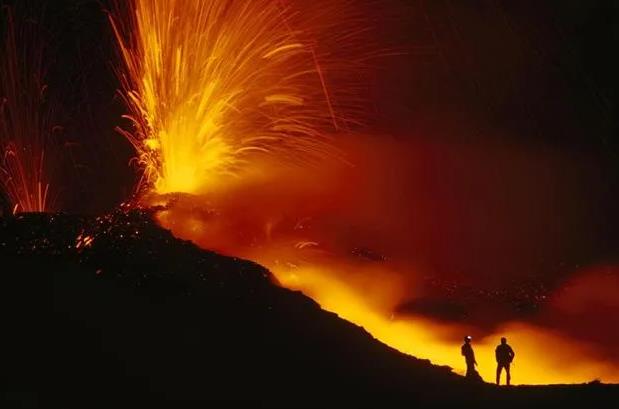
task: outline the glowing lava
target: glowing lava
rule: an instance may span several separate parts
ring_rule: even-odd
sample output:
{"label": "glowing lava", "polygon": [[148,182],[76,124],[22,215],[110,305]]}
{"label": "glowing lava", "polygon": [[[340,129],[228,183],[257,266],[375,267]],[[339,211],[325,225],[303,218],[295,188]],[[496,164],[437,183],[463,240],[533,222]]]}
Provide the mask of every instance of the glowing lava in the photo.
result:
{"label": "glowing lava", "polygon": [[[268,0],[244,1],[220,0],[215,1],[169,0],[164,1],[132,0],[126,17],[120,12],[110,17],[120,48],[124,67],[120,75],[124,87],[123,95],[132,113],[128,116],[134,124],[134,131],[122,131],[135,147],[147,181],[159,193],[181,192],[192,193],[210,191],[229,182],[231,176],[242,176],[255,170],[257,157],[267,155],[285,163],[309,162],[333,153],[327,136],[345,123],[346,107],[336,106],[327,82],[340,67],[329,65],[330,58],[323,58],[315,42],[314,32],[330,25],[305,16],[301,18],[283,2]],[[334,36],[354,38],[350,32],[341,28]],[[313,24],[310,29],[296,20]]]}
{"label": "glowing lava", "polygon": [[[361,326],[379,340],[392,347],[416,357],[430,359],[434,364],[451,366],[457,373],[464,375],[465,366],[459,350],[463,334],[472,334],[479,372],[486,382],[494,382],[495,371],[494,350],[501,336],[507,336],[517,353],[512,370],[512,384],[583,383],[598,379],[608,382],[619,382],[619,366],[616,361],[609,360],[592,344],[569,338],[559,331],[526,322],[507,321],[490,331],[456,322],[443,322],[418,314],[399,314],[395,312],[411,283],[402,277],[421,276],[423,271],[411,271],[412,267],[404,262],[364,262],[350,255],[324,247],[320,242],[330,238],[327,233],[318,238],[306,231],[301,218],[290,210],[292,220],[298,220],[282,230],[285,220],[274,218],[274,212],[268,210],[243,212],[243,206],[227,203],[225,199],[208,204],[200,197],[183,197],[168,209],[159,213],[159,222],[180,238],[191,240],[201,247],[253,260],[269,268],[284,287],[301,291],[315,300],[326,310],[337,313],[340,317]],[[257,197],[258,204],[265,204]]]}
{"label": "glowing lava", "polygon": [[[270,268],[283,284],[310,295],[324,307],[361,326],[382,341],[402,351],[462,370],[464,365],[459,350],[461,336],[473,330],[458,324],[446,326],[417,315],[395,316],[394,311],[403,295],[400,271],[416,272],[405,260],[366,267],[342,251],[342,231],[337,231],[337,209],[348,215],[358,213],[360,200],[341,201],[337,194],[350,188],[350,180],[326,169],[301,170],[302,178],[292,176],[282,163],[304,164],[333,155],[328,135],[347,127],[346,113],[360,108],[358,91],[332,79],[341,66],[355,66],[337,51],[352,49],[348,45],[356,30],[341,29],[331,20],[299,13],[285,2],[261,0],[249,1],[131,0],[127,17],[120,12],[111,18],[125,66],[120,72],[126,101],[135,130],[123,132],[136,149],[150,192],[162,194],[181,192],[207,196],[177,196],[168,210],[159,213],[159,222],[181,238],[190,239],[202,247],[254,260]],[[605,363],[584,345],[557,337],[551,331],[519,323],[507,323],[493,334],[473,334],[480,370],[487,382],[494,379],[493,349],[501,335],[507,334],[517,353],[513,375],[514,383],[584,382],[597,378],[618,382],[616,365]],[[313,235],[305,233],[303,219],[321,220],[327,228]],[[396,220],[403,215],[385,212],[378,194],[374,195],[377,207],[372,214]],[[338,20],[346,19],[346,15],[329,5],[320,14]],[[324,30],[335,39],[330,50],[317,39]],[[230,187],[232,176],[239,176],[239,186]],[[335,250],[323,245],[329,242],[336,243]],[[290,228],[282,232],[281,228],[288,220]],[[392,158],[381,158],[384,164],[391,163]]]}
{"label": "glowing lava", "polygon": [[46,87],[43,81],[44,70],[43,59],[43,43],[35,28],[25,25],[16,27],[11,10],[7,8],[7,23],[0,52],[0,151],[2,155],[0,166],[0,184],[7,195],[14,212],[40,212],[53,210],[55,198],[50,193],[51,174],[50,157],[54,155],[50,140],[52,131],[51,112],[46,103]]}

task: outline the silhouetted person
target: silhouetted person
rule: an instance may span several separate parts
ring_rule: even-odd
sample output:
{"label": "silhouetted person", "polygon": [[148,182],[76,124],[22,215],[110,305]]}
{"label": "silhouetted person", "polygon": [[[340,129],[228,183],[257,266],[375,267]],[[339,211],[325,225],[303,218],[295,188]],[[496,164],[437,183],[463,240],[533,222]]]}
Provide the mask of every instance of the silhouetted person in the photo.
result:
{"label": "silhouetted person", "polygon": [[505,337],[501,337],[501,344],[496,347],[495,353],[497,364],[496,380],[496,384],[499,385],[500,383],[500,377],[502,369],[505,368],[506,376],[506,384],[510,386],[510,365],[514,358],[515,354],[512,348],[507,343]]}
{"label": "silhouetted person", "polygon": [[461,354],[465,357],[465,361],[467,366],[466,377],[473,379],[478,379],[479,375],[475,369],[475,365],[477,365],[475,358],[474,352],[471,344],[472,336],[464,336],[464,343],[461,348]]}

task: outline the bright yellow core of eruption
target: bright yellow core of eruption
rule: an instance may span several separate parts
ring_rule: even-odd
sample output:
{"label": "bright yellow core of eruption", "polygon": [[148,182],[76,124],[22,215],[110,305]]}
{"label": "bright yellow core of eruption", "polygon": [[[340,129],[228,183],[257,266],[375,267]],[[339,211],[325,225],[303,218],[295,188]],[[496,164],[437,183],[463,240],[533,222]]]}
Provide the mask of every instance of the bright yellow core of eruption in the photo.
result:
{"label": "bright yellow core of eruption", "polygon": [[259,154],[271,154],[279,160],[297,161],[301,158],[324,155],[329,149],[323,135],[334,120],[314,47],[304,40],[307,33],[301,28],[292,28],[288,21],[289,10],[279,2],[264,0],[243,1],[221,0],[214,1],[170,0],[162,1],[132,0],[133,13],[128,22],[111,18],[125,66],[121,74],[126,102],[130,108],[135,131],[124,133],[135,146],[147,180],[158,193],[182,192],[195,193],[210,189],[221,183],[223,176],[237,175],[249,170],[249,158]]}

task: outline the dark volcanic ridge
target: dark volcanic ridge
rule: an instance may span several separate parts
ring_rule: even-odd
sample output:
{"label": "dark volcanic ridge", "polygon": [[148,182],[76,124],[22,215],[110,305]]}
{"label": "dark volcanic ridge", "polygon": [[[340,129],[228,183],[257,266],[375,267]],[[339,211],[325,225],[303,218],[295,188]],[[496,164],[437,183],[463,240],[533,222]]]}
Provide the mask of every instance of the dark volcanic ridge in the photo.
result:
{"label": "dark volcanic ridge", "polygon": [[383,407],[417,403],[429,406],[464,403],[479,406],[519,406],[532,402],[547,404],[619,400],[618,387],[596,383],[570,386],[497,388],[491,385],[470,383],[445,368],[401,353],[372,338],[365,330],[321,309],[315,302],[300,293],[280,287],[270,272],[255,263],[202,250],[189,242],[177,239],[154,222],[150,211],[122,208],[105,216],[89,217],[61,214],[24,214],[0,220],[0,256],[5,343],[0,370],[2,407],[44,408],[182,407],[211,402],[271,407]]}

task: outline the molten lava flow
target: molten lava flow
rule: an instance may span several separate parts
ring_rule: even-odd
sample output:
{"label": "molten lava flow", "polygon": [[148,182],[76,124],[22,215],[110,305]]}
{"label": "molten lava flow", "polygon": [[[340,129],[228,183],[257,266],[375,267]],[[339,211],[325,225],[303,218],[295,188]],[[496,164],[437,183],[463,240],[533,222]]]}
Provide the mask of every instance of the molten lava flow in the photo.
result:
{"label": "molten lava flow", "polygon": [[[125,70],[121,70],[125,100],[131,111],[130,117],[135,127],[135,132],[123,132],[135,147],[146,178],[158,193],[182,192],[195,193],[210,191],[230,182],[230,175],[242,176],[255,171],[257,157],[267,155],[285,163],[311,161],[334,153],[328,143],[328,135],[346,123],[346,113],[355,109],[354,97],[348,96],[346,106],[337,104],[327,83],[333,72],[342,69],[321,54],[315,43],[315,31],[331,29],[335,38],[346,37],[345,44],[356,38],[346,29],[332,30],[329,21],[299,15],[282,1],[265,0],[245,1],[221,0],[212,1],[172,0],[163,1],[131,0],[128,15],[119,11],[111,20],[120,48]],[[354,61],[343,65],[354,67]]]}
{"label": "molten lava flow", "polygon": [[[547,296],[552,300],[539,314],[517,318],[502,318],[503,311],[496,313],[498,325],[486,326],[470,322],[440,319],[436,315],[400,310],[403,302],[423,298],[423,277],[433,274],[411,260],[416,248],[408,246],[411,232],[407,226],[404,237],[399,234],[400,225],[406,226],[410,202],[399,209],[394,207],[384,187],[392,182],[387,174],[397,168],[398,157],[390,150],[381,151],[375,146],[369,149],[382,170],[354,156],[355,163],[364,165],[353,168],[337,165],[326,165],[316,172],[273,172],[269,181],[253,181],[226,194],[203,196],[178,196],[171,200],[165,198],[159,203],[173,202],[168,209],[158,214],[159,222],[178,237],[191,240],[203,248],[253,260],[269,268],[284,286],[301,291],[315,300],[325,309],[361,326],[379,340],[403,352],[454,368],[457,373],[464,374],[465,366],[460,350],[463,334],[472,335],[480,373],[486,381],[493,382],[496,368],[494,349],[502,336],[506,336],[517,353],[512,370],[512,382],[518,384],[579,383],[599,379],[606,382],[618,382],[619,359],[612,353],[615,343],[603,344],[593,337],[585,338],[576,330],[583,327],[570,321],[591,321],[588,331],[598,331],[598,338],[610,336],[617,314],[617,303],[602,302],[597,313],[589,313],[589,308],[576,315],[571,310],[584,308],[597,295],[587,293],[585,301],[581,290],[564,293],[561,286]],[[387,236],[376,233],[376,226],[384,227],[393,220]],[[397,201],[406,195],[399,184],[393,195]],[[370,248],[382,248],[390,257],[384,258]],[[497,308],[501,303],[493,302],[485,306],[491,309]],[[410,162],[409,153],[402,155],[404,161]],[[606,290],[606,299],[611,299],[612,290]],[[599,287],[609,288],[610,284],[605,281]],[[425,151],[423,147],[417,146],[416,151]],[[405,251],[397,251],[402,244]]]}
{"label": "molten lava flow", "polygon": [[[348,1],[319,1],[326,6],[316,15],[298,12],[305,2],[256,1],[131,0],[128,15],[118,12],[111,19],[125,66],[120,72],[135,131],[123,132],[136,149],[150,190],[143,200],[152,205],[162,203],[169,207],[158,214],[159,222],[181,238],[190,239],[204,248],[254,260],[270,268],[282,284],[311,296],[324,307],[361,326],[382,341],[402,351],[462,370],[465,365],[459,351],[462,335],[472,333],[482,376],[492,382],[495,368],[493,350],[501,335],[506,335],[517,351],[513,377],[515,383],[583,382],[597,378],[617,382],[617,364],[607,364],[583,343],[561,338],[548,329],[512,321],[485,333],[458,323],[444,324],[420,314],[398,314],[398,305],[409,297],[423,271],[404,256],[390,261],[356,244],[381,240],[372,233],[373,226],[397,226],[410,210],[404,207],[389,208],[382,191],[368,184],[374,177],[383,188],[388,172],[397,173],[393,155],[380,157],[378,171],[364,170],[364,161],[355,161],[361,174],[351,176],[339,160],[335,166],[326,159],[341,150],[330,148],[328,136],[346,128],[361,106],[358,91],[341,77],[364,58],[346,58],[339,50],[351,51],[350,40],[357,44],[360,29],[345,29],[332,22],[348,18],[335,7]],[[282,163],[305,163],[321,158],[321,167],[282,167]],[[331,48],[325,46],[321,38],[331,37]],[[397,185],[397,197],[402,198],[401,185]],[[312,224],[320,225],[315,231],[307,227]],[[408,238],[396,237],[402,243]]]}
{"label": "molten lava flow", "polygon": [[409,275],[420,276],[422,272],[410,272],[411,266],[393,262],[364,262],[353,256],[325,249],[320,240],[328,240],[328,236],[307,238],[302,219],[282,230],[285,219],[278,219],[268,210],[264,210],[261,217],[251,211],[247,214],[234,203],[228,209],[220,207],[222,202],[206,204],[202,198],[185,197],[180,199],[167,210],[159,213],[159,222],[180,238],[192,240],[201,247],[253,260],[269,268],[284,287],[301,291],[315,300],[325,309],[336,313],[343,318],[361,326],[379,340],[401,351],[417,357],[430,359],[434,364],[451,366],[458,373],[464,375],[465,365],[459,350],[463,334],[472,334],[479,372],[486,382],[494,382],[495,370],[494,349],[502,336],[507,336],[517,353],[512,370],[512,384],[580,383],[598,379],[608,382],[619,382],[619,365],[601,354],[595,346],[565,336],[559,331],[539,325],[516,321],[506,322],[489,332],[455,322],[446,323],[422,315],[396,313],[398,303],[402,300],[409,285],[401,274],[405,269]]}
{"label": "molten lava flow", "polygon": [[6,194],[14,212],[50,211],[54,206],[54,199],[50,193],[51,176],[50,171],[50,156],[53,156],[49,143],[52,130],[50,111],[45,104],[46,87],[43,81],[43,43],[32,28],[24,26],[17,30],[11,10],[7,9],[7,23],[0,52],[0,151],[2,155],[0,166],[0,183]]}
{"label": "molten lava flow", "polygon": [[[319,302],[323,308],[335,312],[343,318],[362,326],[379,340],[401,351],[417,357],[429,358],[436,364],[448,365],[464,376],[465,371],[463,359],[459,354],[458,343],[462,334],[477,333],[475,329],[453,324],[442,324],[422,316],[393,316],[388,303],[377,309],[368,303],[368,294],[351,284],[334,280],[332,266],[313,266],[305,268],[284,268],[273,264],[269,267],[286,287],[301,290]],[[474,347],[479,371],[486,382],[494,382],[495,370],[494,350],[500,338],[507,334],[511,343],[517,347],[517,356],[512,369],[513,384],[541,384],[575,382],[586,382],[596,379],[612,382],[618,382],[617,366],[603,361],[592,347],[588,348],[575,341],[567,340],[559,334],[541,327],[517,322],[504,324],[493,333],[474,336]],[[389,275],[384,272],[379,273],[382,277]],[[377,282],[375,286],[386,286]]]}

